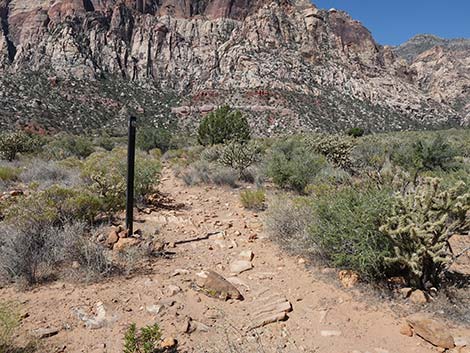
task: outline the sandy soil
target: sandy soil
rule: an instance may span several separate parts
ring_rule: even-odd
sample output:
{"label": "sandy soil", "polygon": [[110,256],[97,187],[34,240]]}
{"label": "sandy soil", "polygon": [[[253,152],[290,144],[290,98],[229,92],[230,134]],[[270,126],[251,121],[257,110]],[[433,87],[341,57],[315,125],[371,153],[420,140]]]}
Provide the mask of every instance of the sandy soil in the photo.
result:
{"label": "sandy soil", "polygon": [[[138,326],[159,323],[165,336],[177,338],[181,352],[259,352],[388,353],[437,352],[436,348],[417,337],[405,337],[398,332],[402,319],[390,303],[377,301],[375,295],[367,296],[355,289],[341,288],[336,279],[326,280],[318,268],[308,268],[297,258],[287,255],[268,239],[263,229],[262,215],[243,209],[239,202],[239,191],[217,187],[187,187],[165,170],[161,190],[170,194],[178,202],[184,203],[186,208],[176,211],[162,211],[148,215],[138,215],[145,222],[137,225],[145,231],[153,232],[159,228],[161,240],[172,242],[220,230],[225,232],[206,240],[176,246],[171,249],[175,254],[168,258],[156,258],[141,269],[142,274],[126,278],[118,277],[93,285],[57,282],[24,292],[13,287],[0,289],[0,298],[17,299],[28,316],[22,321],[20,339],[24,340],[31,331],[40,328],[56,328],[60,330],[57,335],[42,340],[42,352],[107,352],[122,353],[123,336],[129,324],[135,322]],[[244,301],[223,301],[211,298],[195,290],[192,284],[197,273],[211,268],[225,277],[234,277],[238,288],[245,297]],[[290,301],[293,308],[288,320],[247,332],[246,328],[253,322],[253,314],[262,299],[280,295]],[[86,328],[77,316],[77,310],[92,315],[98,302],[103,302],[106,313],[105,326],[95,329]],[[254,252],[253,268],[236,276],[230,276],[229,264],[245,249]],[[194,333],[184,333],[188,318],[203,324]],[[452,332],[462,335],[470,332],[468,328],[451,327]],[[161,303],[165,304],[158,314],[149,312],[148,308]]]}

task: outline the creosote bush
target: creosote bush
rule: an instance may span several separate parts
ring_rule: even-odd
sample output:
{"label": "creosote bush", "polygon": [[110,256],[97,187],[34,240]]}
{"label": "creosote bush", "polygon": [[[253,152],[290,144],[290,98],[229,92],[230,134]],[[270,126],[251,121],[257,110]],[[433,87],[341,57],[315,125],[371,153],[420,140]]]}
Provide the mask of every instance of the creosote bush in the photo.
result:
{"label": "creosote bush", "polygon": [[53,137],[46,146],[44,150],[45,156],[48,158],[56,160],[62,160],[71,157],[76,157],[82,159],[86,158],[90,155],[95,151],[95,147],[93,142],[90,138],[83,136],[78,136],[66,134],[64,134]]}
{"label": "creosote bush", "polygon": [[312,182],[321,169],[326,166],[326,161],[323,156],[313,153],[305,144],[302,140],[291,138],[277,143],[273,146],[267,161],[267,176],[271,178],[275,184],[283,188],[295,190],[300,193],[304,192],[307,185]]}
{"label": "creosote bush", "polygon": [[386,262],[390,264],[395,264],[405,271],[409,284],[416,288],[426,289],[428,285],[439,287],[442,273],[446,267],[452,260],[450,251],[448,247],[448,240],[452,234],[466,234],[470,229],[470,222],[468,215],[470,208],[470,193],[465,192],[465,186],[462,182],[449,189],[444,189],[441,185],[441,180],[434,178],[426,178],[415,189],[404,195],[398,193],[395,198],[391,215],[379,229],[389,238],[393,245],[394,252],[385,258]]}
{"label": "creosote bush", "polygon": [[248,141],[250,138],[250,128],[246,117],[239,111],[234,111],[228,106],[223,106],[208,114],[201,122],[198,129],[198,141],[200,144],[205,146],[226,143],[230,141]]}
{"label": "creosote bush", "polygon": [[392,194],[390,190],[380,190],[376,188],[366,186],[359,189],[352,187],[347,187],[331,192],[319,193],[316,198],[312,200],[313,209],[309,231],[310,238],[317,248],[317,253],[328,265],[356,271],[365,279],[371,279],[383,277],[386,271],[383,259],[391,255],[391,242],[379,229],[380,224],[386,221],[392,204]]}
{"label": "creosote bush", "polygon": [[264,210],[266,206],[265,201],[266,203],[266,198],[264,190],[245,190],[240,193],[240,200],[244,208],[254,210],[260,211]]}

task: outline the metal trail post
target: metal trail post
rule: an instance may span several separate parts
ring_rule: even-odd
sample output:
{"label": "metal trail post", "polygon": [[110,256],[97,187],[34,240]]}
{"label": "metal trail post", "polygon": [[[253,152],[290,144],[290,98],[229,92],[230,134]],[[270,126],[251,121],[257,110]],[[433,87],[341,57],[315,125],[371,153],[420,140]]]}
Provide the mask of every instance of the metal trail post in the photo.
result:
{"label": "metal trail post", "polygon": [[126,205],[126,228],[129,236],[133,236],[133,222],[134,200],[134,188],[135,166],[135,151],[136,129],[136,118],[132,116],[129,118],[128,135],[128,146],[127,163],[128,167],[127,174],[127,182]]}

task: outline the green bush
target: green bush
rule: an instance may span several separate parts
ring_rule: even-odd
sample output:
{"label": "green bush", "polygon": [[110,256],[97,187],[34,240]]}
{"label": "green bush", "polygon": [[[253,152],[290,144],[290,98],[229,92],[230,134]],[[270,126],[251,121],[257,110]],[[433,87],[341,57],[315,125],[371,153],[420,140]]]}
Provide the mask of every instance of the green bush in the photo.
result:
{"label": "green bush", "polygon": [[141,328],[139,333],[135,323],[131,324],[124,337],[124,353],[161,353],[166,351],[159,346],[162,336],[159,326],[156,324],[148,326]]}
{"label": "green bush", "polygon": [[385,269],[383,265],[384,258],[391,255],[391,243],[387,237],[378,230],[389,214],[392,203],[392,193],[388,190],[380,190],[370,187],[364,187],[360,189],[352,187],[346,187],[331,193],[320,193],[312,202],[314,210],[309,232],[311,240],[316,245],[319,255],[331,266],[357,271],[365,279],[371,279],[385,276]]}
{"label": "green bush", "polygon": [[41,146],[42,140],[37,136],[31,135],[24,132],[15,132],[11,133],[4,133],[0,134],[0,159],[4,159],[8,161],[13,161],[16,157],[18,153],[27,153],[38,152]]}
{"label": "green bush", "polygon": [[62,160],[71,157],[76,157],[81,159],[86,158],[90,155],[95,151],[95,147],[93,142],[90,138],[82,136],[77,136],[65,134],[55,136],[50,140],[45,149],[45,153],[48,158],[56,160]]}
{"label": "green bush", "polygon": [[391,154],[391,158],[392,162],[398,165],[410,173],[415,183],[420,173],[424,171],[441,170],[449,170],[457,167],[455,158],[457,155],[456,150],[440,135],[439,135],[430,141],[429,140],[419,139],[418,141],[410,143],[404,143],[402,142],[395,146]]}
{"label": "green bush", "polygon": [[136,146],[140,149],[146,152],[155,149],[159,149],[164,153],[169,150],[172,146],[172,136],[171,132],[166,129],[161,128],[149,127],[143,127],[137,130]]}
{"label": "green bush", "polygon": [[283,188],[291,189],[301,193],[305,192],[305,187],[312,181],[322,168],[326,166],[326,161],[324,157],[314,153],[301,141],[294,139],[289,139],[276,143],[272,148],[271,153],[267,161],[267,176],[271,178],[275,184]]}
{"label": "green bush", "polygon": [[245,190],[240,193],[240,199],[242,204],[244,208],[259,211],[264,210],[266,198],[265,193],[263,190]]}
{"label": "green bush", "polygon": [[34,192],[27,196],[15,198],[10,205],[3,210],[3,214],[7,222],[18,226],[22,225],[25,221],[29,222],[31,220],[53,224],[62,224],[67,221],[72,219],[85,221],[91,224],[103,207],[99,197],[87,190],[81,189],[71,189],[55,185],[45,190]]}
{"label": "green bush", "polygon": [[8,353],[12,343],[13,334],[15,329],[20,325],[20,319],[19,315],[17,311],[17,304],[10,302],[5,302],[1,301],[0,304],[0,352],[4,352]]}
{"label": "green bush", "polygon": [[202,119],[198,129],[198,142],[202,145],[206,146],[209,145],[222,144],[231,141],[246,141],[250,139],[250,128],[247,119],[238,111],[231,110],[229,106],[222,106]]}
{"label": "green bush", "polygon": [[426,178],[417,188],[404,195],[400,194],[396,195],[391,215],[383,225],[380,230],[388,236],[394,247],[394,253],[386,257],[387,263],[400,266],[404,270],[410,285],[416,288],[424,289],[429,284],[435,287],[439,286],[441,280],[440,276],[451,260],[451,254],[448,247],[448,239],[454,234],[466,234],[470,229],[470,222],[468,215],[470,208],[470,193],[465,193],[465,186],[462,182],[449,189],[444,189],[441,185],[441,180],[436,178]]}
{"label": "green bush", "polygon": [[[121,209],[125,206],[126,188],[127,164],[127,151],[123,148],[117,148],[110,152],[96,152],[89,156],[84,162],[82,168],[82,176],[91,182],[91,190],[98,194],[102,200],[106,210],[111,211],[116,211]],[[159,174],[161,169],[160,161],[152,155],[137,151],[136,155],[135,176],[134,191],[136,200],[140,200],[154,189],[158,183]]]}
{"label": "green bush", "polygon": [[352,127],[354,128],[350,128],[347,132],[347,135],[357,138],[358,137],[362,137],[365,133],[364,129],[357,127]]}

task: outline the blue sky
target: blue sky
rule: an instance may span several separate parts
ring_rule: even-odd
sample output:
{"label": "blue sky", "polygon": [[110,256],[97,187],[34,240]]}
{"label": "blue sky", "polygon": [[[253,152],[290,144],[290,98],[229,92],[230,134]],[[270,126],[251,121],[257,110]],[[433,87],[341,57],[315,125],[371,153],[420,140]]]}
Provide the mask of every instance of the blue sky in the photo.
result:
{"label": "blue sky", "polygon": [[444,38],[470,38],[470,0],[351,0],[311,0],[315,5],[321,8],[335,8],[347,11],[354,18],[361,21],[372,33],[377,41],[381,44],[395,45],[400,44],[417,34],[426,33],[434,34]]}

